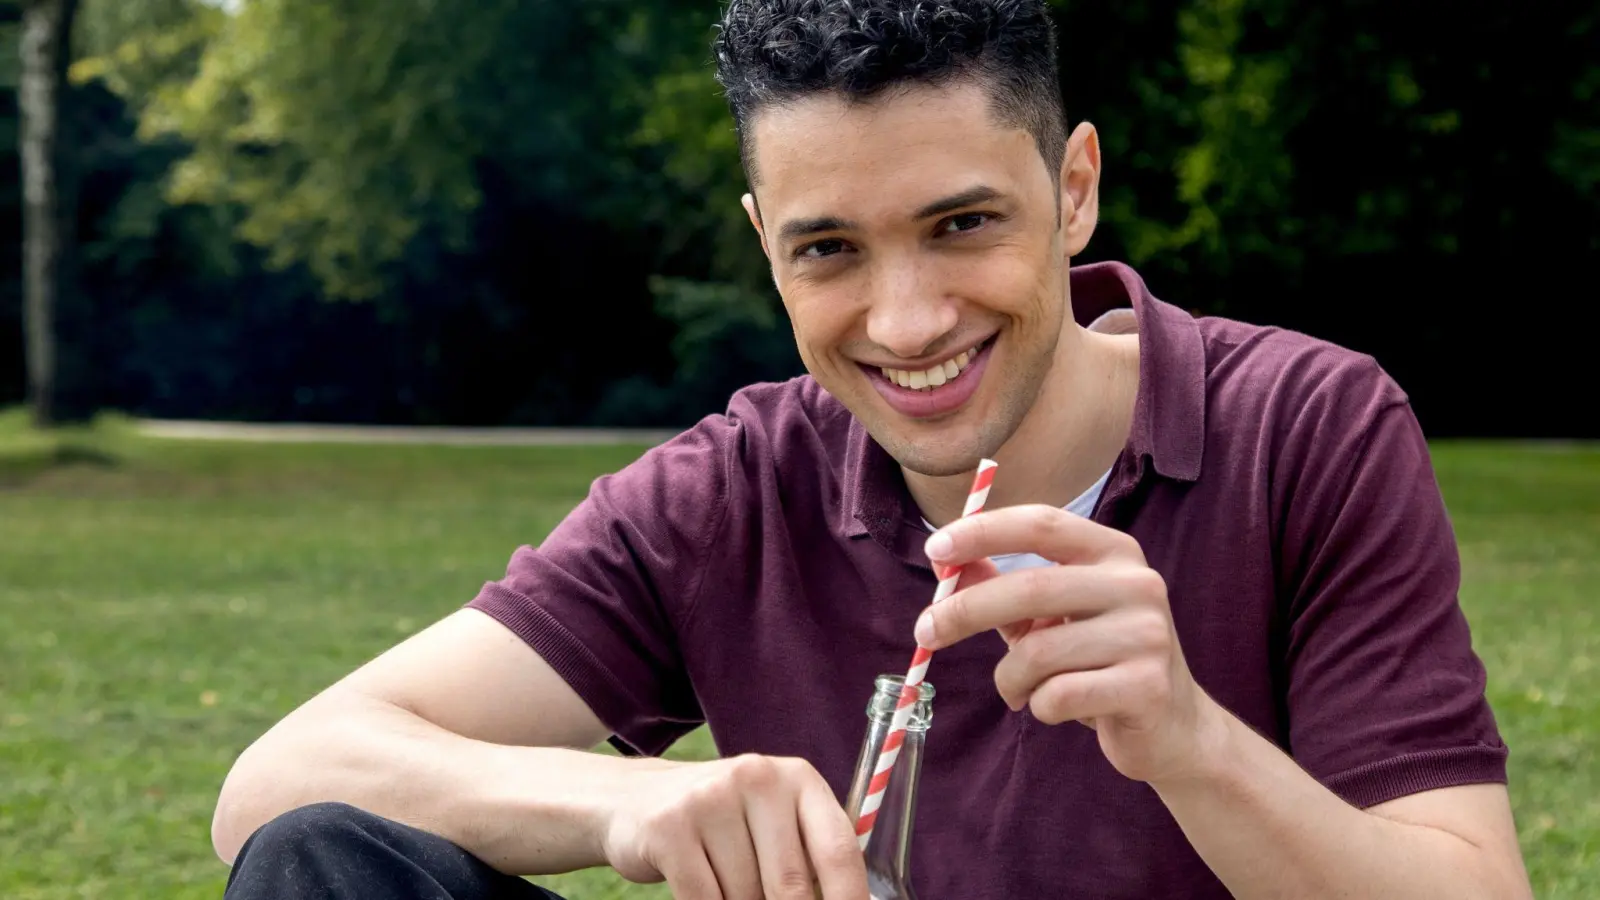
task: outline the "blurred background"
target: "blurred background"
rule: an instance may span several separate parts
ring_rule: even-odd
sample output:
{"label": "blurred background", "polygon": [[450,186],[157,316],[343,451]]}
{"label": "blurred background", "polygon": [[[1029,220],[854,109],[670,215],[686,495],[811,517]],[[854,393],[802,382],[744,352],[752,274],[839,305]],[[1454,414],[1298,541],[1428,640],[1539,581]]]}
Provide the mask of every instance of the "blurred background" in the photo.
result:
{"label": "blurred background", "polygon": [[[225,874],[206,836],[217,787],[236,753],[277,718],[360,662],[467,601],[521,543],[537,543],[601,473],[626,465],[655,439],[645,432],[568,434],[561,446],[454,447],[421,433],[407,444],[179,440],[144,420],[672,429],[721,409],[737,387],[802,371],[761,253],[742,211],[734,133],[708,63],[715,0],[0,0],[0,898],[219,897]],[[1069,118],[1098,125],[1105,157],[1101,226],[1082,261],[1118,259],[1138,267],[1158,297],[1195,311],[1299,329],[1373,355],[1405,387],[1428,434],[1462,551],[1463,596],[1511,754],[1519,827],[1539,897],[1593,897],[1600,867],[1600,443],[1594,326],[1600,241],[1600,4],[1342,0],[1067,0],[1057,3]],[[664,895],[592,871],[547,881],[574,898]],[[703,730],[672,751],[690,759],[716,753]]]}
{"label": "blurred background", "polygon": [[[419,0],[55,0],[44,7],[77,8],[65,53],[59,174],[67,238],[54,319],[56,415],[69,419],[108,409],[154,417],[485,425],[681,425],[721,408],[737,386],[800,371],[783,316],[742,209],[732,129],[707,63],[712,0],[477,1],[468,6]],[[1105,219],[1083,261],[1120,258],[1140,268],[1159,297],[1192,309],[1300,329],[1373,354],[1410,392],[1431,435],[1593,436],[1600,432],[1588,366],[1600,231],[1600,38],[1595,4],[1241,0],[1060,2],[1068,115],[1097,124],[1105,147]],[[1,154],[0,265],[0,405],[25,400],[18,160]],[[0,1],[0,154],[17,149],[20,0]]]}

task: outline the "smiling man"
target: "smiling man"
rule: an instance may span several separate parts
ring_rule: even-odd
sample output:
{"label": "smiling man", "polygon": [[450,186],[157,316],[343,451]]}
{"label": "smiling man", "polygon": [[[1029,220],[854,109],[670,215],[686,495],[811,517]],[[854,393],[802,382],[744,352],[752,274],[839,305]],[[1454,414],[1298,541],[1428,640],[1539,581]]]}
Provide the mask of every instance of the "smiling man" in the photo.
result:
{"label": "smiling man", "polygon": [[[1016,0],[733,0],[715,45],[751,188],[744,204],[791,320],[808,376],[740,391],[727,409],[602,480],[540,546],[517,549],[506,572],[461,610],[381,656],[296,710],[242,754],[222,790],[213,831],[235,897],[489,898],[543,895],[517,876],[608,864],[633,881],[667,881],[677,898],[865,898],[863,863],[840,800],[850,776],[873,676],[904,666],[915,639],[937,650],[938,719],[928,744],[913,854],[915,889],[930,898],[1529,897],[1505,785],[1505,755],[1457,597],[1460,563],[1423,439],[1403,391],[1370,359],[1300,334],[1189,314],[1154,297],[1136,272],[1120,264],[1072,265],[1097,229],[1102,150],[1091,124],[1065,131],[1051,27],[1042,3]],[[709,763],[670,763],[653,757],[704,722],[726,758]],[[986,513],[957,520],[975,465],[986,456],[1001,464]],[[966,564],[959,592],[931,610],[932,562]],[[635,759],[588,752],[607,738]]]}

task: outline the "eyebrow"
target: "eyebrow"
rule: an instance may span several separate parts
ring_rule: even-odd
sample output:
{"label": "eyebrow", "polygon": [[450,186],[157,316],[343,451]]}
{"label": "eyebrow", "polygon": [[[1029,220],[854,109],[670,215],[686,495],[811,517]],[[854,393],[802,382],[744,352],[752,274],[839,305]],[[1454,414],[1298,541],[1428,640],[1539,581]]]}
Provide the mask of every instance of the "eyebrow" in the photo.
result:
{"label": "eyebrow", "polygon": [[[978,185],[926,204],[916,211],[914,218],[919,220],[934,217],[976,204],[994,200],[1002,196],[1001,191],[986,185]],[[822,216],[790,220],[784,223],[779,232],[781,241],[788,242],[818,233],[856,228],[855,222],[831,216]]]}
{"label": "eyebrow", "polygon": [[915,217],[919,219],[929,218],[947,213],[976,204],[991,201],[1001,197],[1001,192],[994,188],[986,185],[979,185],[930,203],[918,210]]}

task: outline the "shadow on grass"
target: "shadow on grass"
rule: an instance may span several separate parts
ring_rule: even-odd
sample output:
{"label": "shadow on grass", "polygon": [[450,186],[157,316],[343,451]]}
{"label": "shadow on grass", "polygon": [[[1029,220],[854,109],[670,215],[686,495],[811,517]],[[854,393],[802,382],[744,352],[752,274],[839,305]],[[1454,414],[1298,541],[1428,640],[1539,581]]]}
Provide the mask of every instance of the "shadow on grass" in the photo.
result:
{"label": "shadow on grass", "polygon": [[48,431],[41,431],[28,426],[22,416],[14,411],[0,411],[0,487],[17,487],[54,470],[78,468],[115,469],[124,461],[113,449],[115,426],[97,422],[82,426],[70,426]]}
{"label": "shadow on grass", "polygon": [[65,440],[50,446],[0,452],[0,487],[18,487],[52,470],[76,467],[88,467],[105,469],[116,468],[121,460],[114,454],[103,448],[80,442]]}

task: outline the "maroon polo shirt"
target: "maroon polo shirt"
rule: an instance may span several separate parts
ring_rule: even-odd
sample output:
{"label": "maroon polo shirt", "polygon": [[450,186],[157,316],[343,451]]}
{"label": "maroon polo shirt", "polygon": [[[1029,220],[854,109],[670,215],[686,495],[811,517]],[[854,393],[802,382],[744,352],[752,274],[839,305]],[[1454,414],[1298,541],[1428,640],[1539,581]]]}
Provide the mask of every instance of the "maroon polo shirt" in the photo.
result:
{"label": "maroon polo shirt", "polygon": [[[1191,314],[1153,298],[1133,269],[1110,263],[1077,267],[1070,273],[1075,316],[1082,322],[1131,304],[1141,337],[1140,382],[1131,433],[1092,518],[1134,536],[1167,584],[1180,643],[1197,682],[1223,706],[1286,750],[1318,781],[1360,807],[1430,788],[1505,780],[1506,750],[1484,695],[1485,675],[1458,603],[1459,564],[1451,526],[1408,398],[1372,359],[1299,334]],[[629,750],[654,755],[704,721],[723,755],[750,752],[806,757],[843,798],[865,725],[864,708],[876,674],[903,672],[913,649],[912,626],[936,582],[921,548],[927,534],[897,466],[840,403],[806,377],[738,392],[727,409],[593,485],[590,495],[536,548],[518,548],[503,579],[486,585],[471,605],[507,624],[560,672]],[[991,633],[938,652],[928,678],[939,689],[922,778],[912,863],[921,896],[997,900],[1051,896],[1121,898],[1228,896],[1150,787],[1121,776],[1106,762],[1091,731],[1074,723],[1049,726],[1003,705],[991,678],[1005,645]]]}

